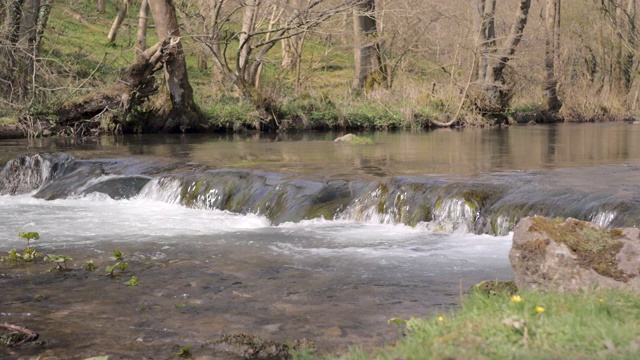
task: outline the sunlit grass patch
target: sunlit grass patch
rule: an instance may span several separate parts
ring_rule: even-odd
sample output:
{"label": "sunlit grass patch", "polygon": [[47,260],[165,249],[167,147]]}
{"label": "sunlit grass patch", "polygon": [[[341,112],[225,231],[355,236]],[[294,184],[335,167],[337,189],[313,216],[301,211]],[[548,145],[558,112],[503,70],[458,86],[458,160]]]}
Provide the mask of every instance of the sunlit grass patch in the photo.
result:
{"label": "sunlit grass patch", "polygon": [[343,358],[348,359],[505,359],[509,358],[526,359],[574,358],[583,359],[636,359],[640,343],[640,298],[633,293],[621,291],[605,292],[587,292],[572,294],[529,292],[513,296],[506,295],[492,296],[476,293],[466,297],[461,308],[450,313],[438,313],[426,318],[414,318],[407,320],[405,331],[408,335],[393,346],[371,352],[355,349]]}

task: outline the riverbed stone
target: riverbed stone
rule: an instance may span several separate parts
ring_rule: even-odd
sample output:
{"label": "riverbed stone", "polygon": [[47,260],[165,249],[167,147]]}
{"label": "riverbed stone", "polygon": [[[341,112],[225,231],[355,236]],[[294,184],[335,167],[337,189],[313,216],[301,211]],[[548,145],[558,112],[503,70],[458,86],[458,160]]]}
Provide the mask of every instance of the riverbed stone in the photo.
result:
{"label": "riverbed stone", "polygon": [[594,289],[627,289],[640,293],[640,238],[640,230],[636,228],[614,229],[604,228],[592,223],[571,218],[566,219],[555,219],[543,217],[525,217],[519,221],[514,230],[513,242],[509,257],[514,274],[516,284],[520,290],[531,290],[536,289],[566,292]]}

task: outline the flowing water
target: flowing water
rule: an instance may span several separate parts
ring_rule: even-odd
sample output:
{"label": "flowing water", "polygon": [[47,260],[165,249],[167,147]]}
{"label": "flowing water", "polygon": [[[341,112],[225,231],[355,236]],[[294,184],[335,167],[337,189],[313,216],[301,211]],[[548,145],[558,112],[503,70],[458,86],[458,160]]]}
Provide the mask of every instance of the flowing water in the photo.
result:
{"label": "flowing water", "polygon": [[[74,271],[43,273],[52,265],[0,263],[0,321],[27,326],[39,332],[47,344],[5,351],[8,359],[22,354],[78,358],[107,354],[120,358],[172,358],[181,346],[192,344],[195,356],[222,356],[199,346],[224,334],[241,332],[283,342],[307,337],[316,342],[321,352],[344,352],[349,345],[378,346],[394,341],[397,332],[386,320],[395,317],[423,316],[448,310],[460,302],[460,294],[482,279],[512,279],[508,256],[514,222],[526,215],[571,216],[609,226],[637,226],[640,218],[640,126],[624,124],[593,124],[489,129],[443,130],[426,133],[373,133],[374,146],[332,143],[335,133],[277,136],[133,136],[121,138],[20,140],[0,141],[0,199],[0,252],[26,245],[16,235],[22,231],[39,231],[41,239],[33,243],[41,253],[63,254],[74,259],[68,266]],[[111,278],[105,271],[115,248],[122,250],[129,268]],[[140,285],[131,288],[123,284],[136,274]],[[94,260],[96,272],[82,270],[85,261]]]}

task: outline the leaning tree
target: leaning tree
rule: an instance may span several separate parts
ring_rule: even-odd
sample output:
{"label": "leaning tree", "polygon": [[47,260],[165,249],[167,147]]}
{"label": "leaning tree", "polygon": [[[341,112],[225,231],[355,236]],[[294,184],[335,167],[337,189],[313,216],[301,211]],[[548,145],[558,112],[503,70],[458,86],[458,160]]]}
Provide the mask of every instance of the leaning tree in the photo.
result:
{"label": "leaning tree", "polygon": [[[505,70],[509,61],[513,58],[526,26],[531,0],[519,0],[512,24],[507,36],[496,36],[496,0],[476,0],[474,4],[474,23],[477,40],[476,58],[473,67],[474,80],[468,94],[469,98],[479,112],[486,116],[502,116],[507,109],[513,94],[512,89],[505,75]],[[504,39],[501,43],[498,39]]]}
{"label": "leaning tree", "polygon": [[[193,90],[189,81],[175,8],[172,0],[148,0],[141,3],[138,37],[135,48],[136,55],[134,63],[124,71],[116,83],[93,92],[85,96],[67,101],[55,111],[59,124],[73,129],[76,135],[94,134],[102,124],[102,120],[106,117],[120,129],[127,128],[134,131],[155,132],[172,132],[196,130],[205,126],[204,118],[193,97]],[[146,50],[146,23],[147,5],[151,11],[158,37],[160,41]],[[164,73],[164,86],[159,86],[156,82],[156,74],[160,72]],[[142,113],[146,114],[135,122],[127,121],[133,113]]]}

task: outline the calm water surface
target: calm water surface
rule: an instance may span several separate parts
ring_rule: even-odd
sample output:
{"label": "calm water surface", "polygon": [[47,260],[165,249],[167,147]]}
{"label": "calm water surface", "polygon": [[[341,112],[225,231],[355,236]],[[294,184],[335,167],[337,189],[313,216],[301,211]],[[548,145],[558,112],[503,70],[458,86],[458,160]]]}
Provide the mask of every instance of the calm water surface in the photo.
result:
{"label": "calm water surface", "polygon": [[169,161],[196,162],[216,168],[251,168],[287,173],[337,177],[442,174],[476,175],[489,172],[577,167],[588,167],[617,164],[637,164],[640,160],[640,126],[620,123],[576,124],[524,126],[514,126],[507,129],[473,129],[455,130],[443,129],[430,132],[376,133],[361,135],[372,138],[376,145],[357,146],[331,142],[337,134],[233,135],[150,135],[78,140],[72,139],[0,140],[0,164],[22,152],[68,152],[82,158],[144,157]]}

